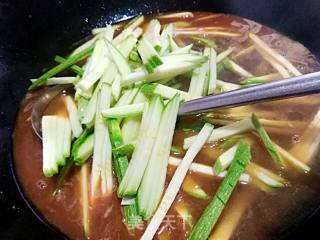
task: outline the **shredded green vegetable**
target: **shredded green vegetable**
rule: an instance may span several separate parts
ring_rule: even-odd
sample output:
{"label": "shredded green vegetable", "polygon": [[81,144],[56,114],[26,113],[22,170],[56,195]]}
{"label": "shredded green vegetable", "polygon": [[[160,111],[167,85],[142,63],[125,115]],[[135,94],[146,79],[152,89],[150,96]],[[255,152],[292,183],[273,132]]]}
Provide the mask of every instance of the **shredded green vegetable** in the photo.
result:
{"label": "shredded green vegetable", "polygon": [[[73,65],[69,67],[70,69],[71,70],[77,74],[80,74],[78,75],[83,76],[84,72],[84,70],[82,68],[77,65]],[[66,61],[67,59],[57,55],[56,57],[55,55],[54,61],[56,61],[58,63],[62,63]]]}
{"label": "shredded green vegetable", "polygon": [[42,85],[46,82],[48,78],[52,77],[57,74],[69,67],[73,65],[82,59],[89,56],[92,52],[94,48],[94,45],[92,45],[84,50],[68,58],[62,63],[51,69],[42,75],[35,81],[34,81],[28,89],[29,90],[33,90],[38,87]]}
{"label": "shredded green vegetable", "polygon": [[[113,149],[113,159],[115,172],[119,183],[120,183],[127,169],[128,165],[128,161],[127,154],[125,154],[121,151],[119,151],[119,147],[120,148],[124,146],[129,146],[123,144],[123,141],[119,124],[118,120],[112,119],[107,120],[110,136],[111,141]],[[142,218],[138,213],[138,209],[136,200],[134,197],[134,204],[124,206],[124,208],[125,218],[129,228],[134,228],[138,227],[142,220]]]}
{"label": "shredded green vegetable", "polygon": [[203,213],[195,226],[192,231],[189,237],[190,240],[206,240],[209,236],[212,229],[216,223],[231,195],[241,175],[244,171],[247,164],[250,162],[251,158],[250,147],[247,143],[240,141],[239,145],[236,152],[235,156],[229,169],[227,174],[218,189],[216,194],[211,202],[207,207]]}
{"label": "shredded green vegetable", "polygon": [[271,140],[269,136],[261,124],[259,120],[253,112],[251,119],[254,126],[262,141],[268,152],[274,161],[279,164],[284,165],[283,161],[281,157]]}

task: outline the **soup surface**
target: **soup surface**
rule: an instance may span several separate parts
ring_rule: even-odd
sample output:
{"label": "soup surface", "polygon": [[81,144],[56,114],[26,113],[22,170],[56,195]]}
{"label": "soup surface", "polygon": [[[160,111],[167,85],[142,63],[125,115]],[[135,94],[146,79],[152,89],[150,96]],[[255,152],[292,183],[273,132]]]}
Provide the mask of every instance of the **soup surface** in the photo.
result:
{"label": "soup surface", "polygon": [[[272,141],[312,168],[307,173],[290,166],[283,168],[275,164],[259,138],[251,132],[245,132],[240,136],[250,142],[252,151],[252,161],[280,176],[286,180],[285,186],[278,188],[271,188],[263,184],[259,179],[251,177],[251,181],[238,183],[211,234],[212,240],[222,236],[226,239],[267,239],[280,237],[313,212],[320,202],[319,176],[320,170],[319,161],[314,157],[317,149],[319,125],[319,112],[320,99],[318,95],[217,111],[208,114],[189,117],[179,117],[174,134],[172,156],[182,159],[186,151],[182,149],[184,139],[196,134],[207,120],[217,126],[249,116],[253,112],[260,118]],[[231,47],[234,48],[229,57],[252,75],[261,76],[274,73],[279,75],[271,80],[284,78],[252,47],[252,42],[248,36],[249,32],[256,34],[270,47],[274,49],[292,63],[300,72],[305,73],[320,70],[320,66],[313,55],[302,45],[269,28],[252,21],[231,15],[196,12],[192,16],[159,18],[161,25],[175,23],[175,40],[180,47],[193,43],[193,49],[203,49],[201,41],[193,36],[202,37],[213,40],[217,46],[216,50],[218,54]],[[21,105],[14,133],[14,159],[16,172],[25,194],[47,221],[71,239],[84,239],[80,174],[80,167],[73,166],[63,185],[53,198],[52,194],[56,187],[58,176],[44,177],[42,170],[42,144],[33,131],[31,124],[31,113],[33,105],[48,87],[43,87],[27,94]],[[189,171],[184,181],[194,181],[209,197],[205,199],[200,199],[190,195],[182,187],[156,234],[155,239],[187,239],[192,228],[217,191],[222,178]],[[139,239],[148,224],[145,220],[134,229],[130,229],[124,221],[121,200],[117,196],[117,180],[114,176],[114,192],[107,196],[101,194],[90,201],[89,216],[90,239]],[[193,161],[212,167],[216,159],[224,152],[227,139],[223,139],[216,142],[206,144]],[[62,100],[68,95],[73,95],[73,92],[66,92],[55,98],[49,105],[45,112],[46,115],[55,114],[68,115]],[[218,75],[218,79],[228,82],[238,84],[245,79],[234,72],[224,68]],[[175,79],[181,90],[188,91],[190,76],[181,76]],[[169,163],[165,185],[167,186],[177,168]],[[187,209],[190,214],[188,221],[181,216],[177,209]],[[152,15],[144,20],[142,27],[146,28],[150,19],[158,18]],[[231,36],[219,35],[218,31],[230,32]],[[91,169],[91,158],[86,167]]]}

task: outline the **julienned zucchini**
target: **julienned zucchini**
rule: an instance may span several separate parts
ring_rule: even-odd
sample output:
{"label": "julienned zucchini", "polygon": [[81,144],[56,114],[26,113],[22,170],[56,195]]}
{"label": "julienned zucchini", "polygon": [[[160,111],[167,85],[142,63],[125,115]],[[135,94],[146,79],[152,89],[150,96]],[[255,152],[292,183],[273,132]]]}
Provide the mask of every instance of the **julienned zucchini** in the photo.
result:
{"label": "julienned zucchini", "polygon": [[[119,183],[120,183],[127,169],[128,165],[128,159],[126,154],[120,153],[119,149],[123,147],[129,145],[124,145],[118,120],[113,119],[109,119],[107,123],[113,150],[113,161],[115,173],[117,177]],[[124,206],[124,213],[127,225],[130,228],[136,228],[142,222],[142,217],[138,215],[138,210],[136,202],[136,198],[133,198],[133,204],[128,205]]]}
{"label": "julienned zucchini", "polygon": [[280,155],[271,140],[269,136],[258,119],[255,114],[252,114],[251,120],[254,127],[263,143],[271,157],[275,162],[279,164],[284,165],[284,163]]}
{"label": "julienned zucchini", "polygon": [[118,189],[118,196],[125,197],[132,196],[136,194],[141,182],[143,175],[148,163],[154,144],[156,136],[160,122],[163,108],[163,102],[160,97],[154,97],[151,102],[150,105],[146,104],[142,119],[141,125],[138,138],[137,143],[127,170],[121,183]]}
{"label": "julienned zucchini", "polygon": [[[159,127],[151,154],[139,188],[137,197],[138,201],[139,212],[145,219],[149,219],[152,215],[156,209],[161,198],[162,193],[164,188],[166,173],[170,151],[179,107],[180,99],[179,95],[177,95],[169,101],[165,107],[161,115],[161,120],[159,124]],[[157,181],[153,180],[157,179]]]}
{"label": "julienned zucchini", "polygon": [[86,162],[92,154],[93,152],[94,138],[93,131],[93,127],[85,129],[78,139],[73,143],[72,148],[72,158],[75,164],[75,165],[80,166]]}
{"label": "julienned zucchini", "polygon": [[231,165],[226,176],[223,180],[218,190],[211,203],[207,207],[193,229],[189,237],[190,240],[205,240],[208,238],[211,231],[217,221],[229,199],[241,175],[244,171],[246,166],[251,160],[250,146],[246,143],[240,141],[235,155]]}
{"label": "julienned zucchini", "polygon": [[145,69],[150,73],[152,73],[156,67],[160,66],[163,63],[159,55],[152,45],[146,38],[142,38],[139,42],[139,43],[137,48],[140,55],[144,64]]}
{"label": "julienned zucchini", "polygon": [[67,118],[56,116],[42,116],[42,126],[43,148],[43,172],[45,176],[50,177],[58,173],[58,166],[64,166],[66,162],[66,158],[70,157],[71,133],[71,129],[69,121]]}

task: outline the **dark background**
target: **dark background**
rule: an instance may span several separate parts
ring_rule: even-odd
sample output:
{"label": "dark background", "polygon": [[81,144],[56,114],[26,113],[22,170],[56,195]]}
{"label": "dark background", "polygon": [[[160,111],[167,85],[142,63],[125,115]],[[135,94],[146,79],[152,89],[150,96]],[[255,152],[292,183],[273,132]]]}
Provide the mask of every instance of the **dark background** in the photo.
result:
{"label": "dark background", "polygon": [[[154,13],[160,11],[197,10],[231,13],[254,20],[272,27],[301,42],[319,57],[320,51],[320,2],[316,0],[302,0],[298,1],[286,0],[236,0],[224,1],[220,0],[202,1],[179,0],[125,1],[120,0],[112,1],[59,0],[53,1],[37,0],[16,1],[0,0],[0,239],[62,239],[54,233],[36,218],[26,205],[17,189],[11,170],[11,136],[15,118],[19,104],[28,86],[28,79],[39,75],[41,69],[51,66],[54,55],[68,52],[68,46],[89,34],[92,27],[103,26],[107,22],[112,22],[138,14]],[[285,239],[318,239],[317,232],[320,225],[320,214],[316,214]]]}

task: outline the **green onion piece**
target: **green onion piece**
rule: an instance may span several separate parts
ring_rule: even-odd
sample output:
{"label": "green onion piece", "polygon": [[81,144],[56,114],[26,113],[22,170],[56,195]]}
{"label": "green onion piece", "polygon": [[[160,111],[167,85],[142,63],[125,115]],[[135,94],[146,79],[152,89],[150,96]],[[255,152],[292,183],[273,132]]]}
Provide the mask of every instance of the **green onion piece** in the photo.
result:
{"label": "green onion piece", "polygon": [[44,84],[48,78],[55,76],[55,75],[69,67],[73,65],[77,62],[84,58],[89,56],[92,52],[94,48],[94,45],[93,45],[78,53],[68,58],[62,63],[51,69],[42,75],[34,82],[31,85],[28,89],[28,90],[32,90]]}
{"label": "green onion piece", "polygon": [[244,171],[246,166],[251,159],[250,146],[246,143],[240,141],[239,145],[236,152],[235,156],[229,169],[227,174],[220,185],[218,190],[211,203],[207,207],[193,229],[189,237],[189,240],[206,240],[217,221],[229,199],[241,175]]}
{"label": "green onion piece", "polygon": [[279,164],[284,165],[283,161],[277,150],[271,140],[269,136],[261,124],[259,120],[253,112],[251,119],[253,125],[257,132],[259,136],[266,148],[268,152],[272,158],[276,163],[281,163]]}
{"label": "green onion piece", "polygon": [[[70,70],[71,70],[75,73],[81,76],[83,76],[84,70],[80,67],[77,65],[72,65],[71,67],[70,65]],[[55,55],[54,61],[58,63],[62,63],[66,61],[67,59],[57,55],[56,57]]]}

